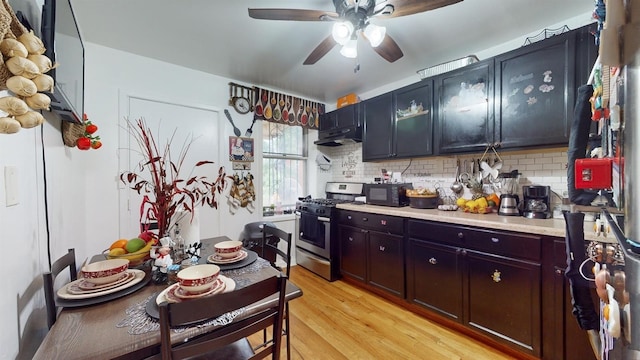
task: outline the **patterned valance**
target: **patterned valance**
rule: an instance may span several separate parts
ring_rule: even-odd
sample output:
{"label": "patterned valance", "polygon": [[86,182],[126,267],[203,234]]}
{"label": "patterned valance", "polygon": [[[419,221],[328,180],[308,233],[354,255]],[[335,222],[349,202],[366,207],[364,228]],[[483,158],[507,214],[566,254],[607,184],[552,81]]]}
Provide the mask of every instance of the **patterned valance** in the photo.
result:
{"label": "patterned valance", "polygon": [[325,105],[321,103],[275,92],[257,87],[255,87],[254,119],[262,120],[294,126],[299,126],[316,129],[318,128],[319,120],[319,116],[325,112]]}

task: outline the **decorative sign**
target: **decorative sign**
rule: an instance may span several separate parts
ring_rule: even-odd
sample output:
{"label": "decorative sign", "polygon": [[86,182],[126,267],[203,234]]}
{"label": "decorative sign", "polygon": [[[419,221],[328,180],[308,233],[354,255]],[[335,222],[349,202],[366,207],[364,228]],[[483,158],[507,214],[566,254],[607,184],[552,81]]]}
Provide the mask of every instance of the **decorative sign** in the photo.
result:
{"label": "decorative sign", "polygon": [[319,118],[325,111],[325,105],[321,103],[275,92],[268,90],[255,87],[256,95],[254,106],[254,119],[262,120],[294,126],[299,126],[317,129],[319,124]]}

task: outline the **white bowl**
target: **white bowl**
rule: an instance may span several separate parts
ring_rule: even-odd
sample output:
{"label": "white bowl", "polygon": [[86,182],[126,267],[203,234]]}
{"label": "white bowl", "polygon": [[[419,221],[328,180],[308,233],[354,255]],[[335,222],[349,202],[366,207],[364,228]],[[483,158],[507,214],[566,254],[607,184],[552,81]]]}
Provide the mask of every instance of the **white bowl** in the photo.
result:
{"label": "white bowl", "polygon": [[223,241],[218,243],[214,245],[215,249],[215,255],[225,259],[233,258],[237,256],[239,252],[242,248],[243,244],[241,241],[233,240]]}
{"label": "white bowl", "polygon": [[87,264],[81,268],[82,277],[89,282],[100,285],[116,281],[128,268],[129,264],[129,259],[110,259],[108,260],[100,261],[93,263]]}
{"label": "white bowl", "polygon": [[201,265],[196,265],[188,267],[179,271],[177,274],[179,285],[182,289],[190,293],[200,293],[209,290],[213,285],[217,279],[220,272],[220,267],[212,264],[203,264]]}

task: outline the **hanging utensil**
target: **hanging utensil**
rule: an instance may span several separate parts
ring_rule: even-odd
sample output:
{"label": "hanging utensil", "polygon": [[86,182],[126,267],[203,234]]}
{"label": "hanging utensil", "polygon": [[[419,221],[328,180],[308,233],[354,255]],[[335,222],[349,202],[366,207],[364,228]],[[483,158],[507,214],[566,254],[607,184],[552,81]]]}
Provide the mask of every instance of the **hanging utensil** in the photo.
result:
{"label": "hanging utensil", "polygon": [[263,116],[262,94],[263,89],[259,89],[258,101],[255,107],[255,111],[256,115],[261,116]]}
{"label": "hanging utensil", "polygon": [[252,135],[252,129],[257,119],[254,116],[253,122],[252,120],[251,126],[247,129],[245,133],[245,137],[251,137]]}
{"label": "hanging utensil", "polygon": [[241,130],[238,128],[236,126],[228,110],[224,108],[224,112],[229,121],[233,127],[234,133],[237,137],[240,137],[241,135]]}
{"label": "hanging utensil", "polygon": [[459,169],[460,165],[460,161],[461,160],[457,159],[456,169],[454,181],[450,187],[450,188],[454,193],[458,194],[463,191],[464,188],[462,183],[459,181],[460,173]]}

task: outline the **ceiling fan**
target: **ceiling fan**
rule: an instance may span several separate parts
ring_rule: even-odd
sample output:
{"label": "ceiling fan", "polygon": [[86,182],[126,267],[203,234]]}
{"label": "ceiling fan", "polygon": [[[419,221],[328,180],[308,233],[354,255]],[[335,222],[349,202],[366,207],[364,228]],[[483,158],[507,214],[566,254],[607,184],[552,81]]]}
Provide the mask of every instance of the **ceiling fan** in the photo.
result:
{"label": "ceiling fan", "polygon": [[268,8],[258,9],[248,9],[249,16],[256,19],[275,20],[308,21],[327,21],[334,22],[332,33],[319,44],[304,61],[304,65],[314,64],[338,44],[342,45],[341,54],[346,57],[356,58],[357,54],[357,38],[359,33],[366,38],[377,53],[390,63],[402,58],[403,53],[396,42],[386,33],[386,29],[371,22],[371,18],[391,18],[409,15],[427,11],[454,4],[463,0],[333,0],[336,11]]}

